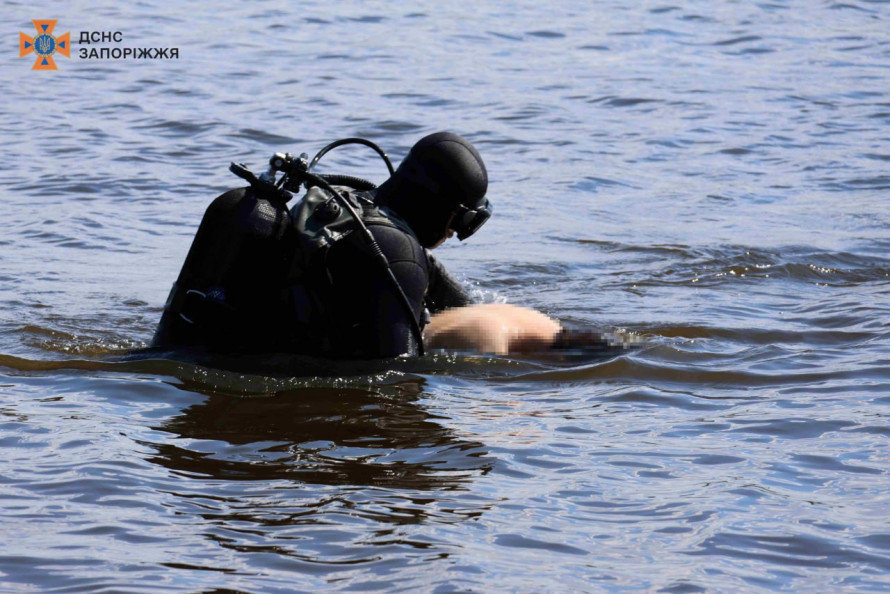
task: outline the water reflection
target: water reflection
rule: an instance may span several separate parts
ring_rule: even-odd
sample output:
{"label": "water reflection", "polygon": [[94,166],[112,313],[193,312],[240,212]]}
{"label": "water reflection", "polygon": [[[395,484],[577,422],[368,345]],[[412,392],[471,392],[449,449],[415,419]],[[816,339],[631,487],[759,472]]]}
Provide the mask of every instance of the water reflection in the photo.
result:
{"label": "water reflection", "polygon": [[181,388],[206,394],[207,400],[189,407],[157,428],[182,438],[152,445],[157,452],[152,461],[193,478],[213,478],[231,480],[288,480],[317,484],[382,486],[417,489],[453,489],[488,471],[492,463],[482,443],[461,438],[453,431],[443,426],[419,402],[425,380],[414,379],[391,385],[367,387],[304,387],[276,392],[271,395],[246,397],[215,393],[204,384],[184,384]]}

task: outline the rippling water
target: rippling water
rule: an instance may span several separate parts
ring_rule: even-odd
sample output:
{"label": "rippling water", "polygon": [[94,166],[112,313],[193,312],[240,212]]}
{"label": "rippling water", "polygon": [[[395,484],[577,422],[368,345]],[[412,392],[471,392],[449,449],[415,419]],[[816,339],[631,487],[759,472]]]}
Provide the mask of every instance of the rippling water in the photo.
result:
{"label": "rippling water", "polygon": [[[523,591],[791,589],[809,591],[890,590],[888,415],[890,411],[890,200],[890,3],[879,1],[625,3],[614,1],[556,4],[477,2],[471,8],[437,4],[248,2],[226,10],[213,3],[72,3],[51,10],[6,2],[7,32],[2,71],[0,238],[0,513],[0,581],[4,590],[74,591],[333,590]],[[206,204],[237,181],[226,169],[232,159],[260,169],[272,151],[311,152],[343,136],[368,136],[398,158],[422,135],[445,127],[474,140],[488,163],[496,215],[476,238],[440,249],[440,258],[485,298],[539,308],[569,323],[641,333],[645,347],[617,357],[580,362],[439,355],[381,371],[339,369],[314,377],[294,362],[290,373],[240,374],[158,359],[127,361],[121,355],[147,344]],[[57,57],[59,72],[34,72],[13,46],[14,29],[34,34],[31,19],[58,18],[57,32],[122,31],[124,47],[179,47],[180,60],[96,61]],[[374,155],[358,146],[326,157],[328,169],[382,180],[385,171]]]}

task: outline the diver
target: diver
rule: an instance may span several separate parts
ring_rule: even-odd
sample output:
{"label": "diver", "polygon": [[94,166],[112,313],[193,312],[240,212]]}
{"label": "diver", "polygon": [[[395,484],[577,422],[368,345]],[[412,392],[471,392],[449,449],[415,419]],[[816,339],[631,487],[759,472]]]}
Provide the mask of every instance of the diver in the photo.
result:
{"label": "diver", "polygon": [[[152,344],[156,347],[188,347],[228,353],[290,352],[335,359],[370,359],[423,354],[422,330],[432,314],[472,304],[474,300],[429,252],[455,234],[461,241],[473,235],[492,215],[487,197],[488,177],[482,158],[470,142],[451,132],[437,132],[417,141],[396,171],[376,145],[356,138],[381,153],[392,175],[379,187],[350,176],[317,176],[310,171],[327,147],[308,166],[304,159],[276,154],[270,162],[270,171],[259,178],[235,163],[231,170],[250,182],[250,186],[225,192],[209,206],[179,276],[170,294]],[[299,189],[302,183],[309,191],[288,211],[289,189]],[[285,174],[276,182],[276,170]]]}
{"label": "diver", "polygon": [[461,240],[473,235],[490,216],[491,208],[486,197],[488,178],[484,163],[473,145],[456,134],[440,132],[425,137],[415,144],[393,175],[376,190],[373,199],[375,208],[365,210],[364,221],[384,254],[410,306],[406,308],[359,241],[335,242],[326,255],[326,278],[314,283],[315,294],[322,298],[327,316],[322,343],[324,354],[344,358],[372,358],[421,353],[420,336],[412,330],[416,319],[422,329],[430,314],[472,303],[470,295],[429,252],[454,234]]}

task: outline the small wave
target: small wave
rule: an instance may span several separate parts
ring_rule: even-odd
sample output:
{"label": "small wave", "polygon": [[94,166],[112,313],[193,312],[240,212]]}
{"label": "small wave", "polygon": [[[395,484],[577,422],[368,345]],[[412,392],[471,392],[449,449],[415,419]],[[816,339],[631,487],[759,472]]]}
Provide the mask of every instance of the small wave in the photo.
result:
{"label": "small wave", "polygon": [[[298,375],[277,375],[228,370],[222,367],[208,366],[159,353],[153,356],[144,350],[100,358],[73,358],[50,360],[41,360],[0,353],[0,366],[17,374],[82,371],[147,375],[176,378],[186,389],[201,393],[224,394],[236,396],[267,395],[291,390],[309,388],[340,388],[390,385],[408,380],[417,380],[421,377],[394,369],[365,367],[364,374],[332,374],[330,364],[323,370],[316,361],[314,370],[322,373]],[[301,369],[308,371],[309,367],[305,364]]]}
{"label": "small wave", "polygon": [[647,278],[635,278],[628,282],[638,286],[654,286],[696,283],[700,286],[713,286],[731,280],[747,278],[775,278],[829,286],[852,286],[866,283],[886,281],[890,276],[890,258],[847,252],[824,252],[795,247],[768,250],[749,246],[733,246],[701,247],[679,244],[642,245],[596,240],[572,239],[573,242],[595,246],[604,251],[645,255],[650,262],[656,257],[667,260],[662,268],[652,270]]}
{"label": "small wave", "polygon": [[537,30],[535,31],[527,32],[526,35],[533,37],[547,39],[559,39],[564,38],[567,36],[563,33],[555,31],[543,30]]}
{"label": "small wave", "polygon": [[656,103],[660,103],[661,100],[652,98],[606,96],[587,100],[587,103],[601,104],[607,107],[625,108],[626,107],[634,107],[645,104]]}
{"label": "small wave", "polygon": [[570,186],[571,189],[586,192],[595,193],[599,192],[601,188],[616,187],[631,187],[630,184],[620,181],[606,178],[591,176],[587,176]]}
{"label": "small wave", "polygon": [[[871,554],[826,538],[803,534],[791,534],[785,535],[745,533],[723,531],[705,539],[696,550],[688,551],[689,555],[717,555],[740,560],[755,561],[784,568],[795,567],[826,568],[846,568],[852,569],[867,567],[883,572],[888,571],[888,563],[885,557]],[[764,584],[780,588],[782,582],[764,579]]]}
{"label": "small wave", "polygon": [[736,45],[742,43],[748,43],[754,41],[759,41],[762,39],[760,36],[752,35],[747,36],[741,36],[719,41],[712,44],[718,46],[727,46]]}
{"label": "small wave", "polygon": [[879,175],[872,177],[853,178],[840,181],[833,181],[824,185],[826,189],[845,191],[861,191],[865,190],[869,191],[890,189],[890,175]]}
{"label": "small wave", "polygon": [[377,15],[364,15],[362,16],[357,16],[341,17],[339,20],[352,23],[373,24],[381,23],[387,20],[387,16]]}
{"label": "small wave", "polygon": [[726,395],[719,398],[745,400],[752,397],[751,388],[782,388],[800,385],[813,385],[831,382],[855,381],[865,373],[881,373],[880,369],[862,370],[856,368],[844,369],[822,369],[816,370],[803,366],[798,370],[785,366],[782,370],[773,372],[742,367],[737,358],[730,360],[725,368],[713,365],[709,368],[700,367],[690,368],[687,362],[675,363],[665,359],[645,358],[633,355],[611,359],[604,362],[567,368],[538,370],[500,378],[492,378],[492,381],[511,383],[519,382],[567,384],[585,383],[606,380],[613,382],[625,381],[635,383],[641,378],[664,387],[676,387],[680,389],[718,389]]}
{"label": "small wave", "polygon": [[251,128],[241,128],[240,130],[221,135],[224,137],[239,139],[245,139],[270,145],[283,146],[289,146],[294,145],[299,141],[295,138],[283,136],[265,131]]}
{"label": "small wave", "polygon": [[219,129],[225,129],[220,122],[208,121],[193,121],[165,120],[153,119],[133,126],[134,129],[146,130],[159,135],[172,138],[179,137],[195,137],[205,133],[212,132]]}
{"label": "small wave", "polygon": [[669,338],[704,339],[743,345],[792,344],[806,344],[816,346],[855,346],[875,338],[874,333],[848,329],[793,331],[774,329],[709,327],[705,326],[683,325],[662,326],[658,325],[638,330],[647,334]]}

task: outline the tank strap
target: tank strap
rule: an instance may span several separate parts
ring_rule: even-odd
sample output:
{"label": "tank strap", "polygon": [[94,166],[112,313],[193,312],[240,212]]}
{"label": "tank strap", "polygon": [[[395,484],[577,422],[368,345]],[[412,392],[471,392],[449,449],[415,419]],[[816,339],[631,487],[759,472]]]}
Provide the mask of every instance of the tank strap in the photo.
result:
{"label": "tank strap", "polygon": [[217,297],[212,295],[213,291],[206,292],[197,289],[181,290],[174,288],[167,309],[190,325],[206,328],[221,327],[220,324],[231,324],[236,318],[236,309]]}

